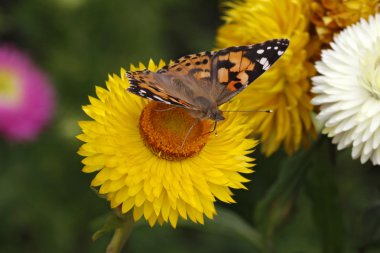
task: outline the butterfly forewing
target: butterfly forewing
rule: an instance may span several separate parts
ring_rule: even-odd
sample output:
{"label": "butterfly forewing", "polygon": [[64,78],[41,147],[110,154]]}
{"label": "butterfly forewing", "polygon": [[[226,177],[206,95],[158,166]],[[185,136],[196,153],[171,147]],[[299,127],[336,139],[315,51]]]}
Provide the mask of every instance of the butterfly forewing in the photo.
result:
{"label": "butterfly forewing", "polygon": [[232,47],[217,51],[212,60],[212,83],[216,83],[225,87],[221,93],[217,96],[217,104],[220,105],[226,102],[236,95],[245,88],[273,65],[277,60],[285,51],[289,44],[289,40],[285,39],[274,39],[258,44],[236,47]]}

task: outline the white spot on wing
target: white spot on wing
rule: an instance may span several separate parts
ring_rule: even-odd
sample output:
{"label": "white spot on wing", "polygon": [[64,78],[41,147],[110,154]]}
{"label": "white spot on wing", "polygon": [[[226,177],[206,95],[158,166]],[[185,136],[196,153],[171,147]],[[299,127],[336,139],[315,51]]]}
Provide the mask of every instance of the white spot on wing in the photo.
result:
{"label": "white spot on wing", "polygon": [[261,49],[257,50],[258,55],[259,54],[262,54],[264,51],[264,49]]}
{"label": "white spot on wing", "polygon": [[264,57],[260,59],[259,63],[262,65],[263,65],[263,70],[267,71],[265,70],[269,69],[270,65],[267,58]]}
{"label": "white spot on wing", "polygon": [[261,58],[259,62],[261,65],[266,65],[264,64],[268,62],[267,58],[263,57],[264,58]]}
{"label": "white spot on wing", "polygon": [[277,52],[279,56],[283,54],[285,52],[280,50]]}
{"label": "white spot on wing", "polygon": [[158,100],[158,101],[165,102],[165,100],[164,100],[160,97],[156,95],[155,95],[152,97]]}

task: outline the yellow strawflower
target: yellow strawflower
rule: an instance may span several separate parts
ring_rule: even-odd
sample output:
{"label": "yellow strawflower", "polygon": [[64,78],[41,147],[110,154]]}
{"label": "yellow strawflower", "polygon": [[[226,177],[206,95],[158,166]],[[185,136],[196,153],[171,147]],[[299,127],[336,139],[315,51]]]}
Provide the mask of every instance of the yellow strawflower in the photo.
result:
{"label": "yellow strawflower", "polygon": [[[185,110],[178,108],[169,111],[167,105],[147,100],[126,91],[129,84],[125,76],[126,71],[122,69],[120,75],[111,75],[106,83],[107,88],[96,87],[97,98],[89,97],[91,103],[82,109],[93,119],[79,122],[83,132],[77,137],[84,142],[78,153],[83,156],[83,171],[87,173],[97,173],[90,185],[98,189],[99,193],[106,196],[112,208],[117,208],[123,213],[132,212],[135,221],[145,218],[151,226],[168,222],[175,228],[179,218],[186,219],[203,224],[205,216],[212,220],[216,212],[214,204],[218,200],[228,203],[234,203],[232,189],[247,189],[243,184],[248,181],[242,174],[251,173],[254,159],[247,156],[256,145],[256,141],[246,138],[251,130],[243,116],[237,113],[226,115],[226,120],[217,125],[217,135],[209,132],[212,127],[212,121],[204,121],[197,124],[181,149],[184,138],[194,121]],[[239,100],[221,106],[225,110],[238,110]],[[157,65],[150,61],[147,69],[155,71],[165,65],[162,61]],[[131,66],[132,71],[144,69],[144,65],[140,64],[138,68]]]}
{"label": "yellow strawflower", "polygon": [[236,45],[243,45],[257,43],[274,38],[290,38],[290,45],[285,53],[267,73],[259,78],[243,92],[239,96],[241,109],[250,110],[273,109],[273,114],[265,114],[261,113],[251,114],[250,124],[254,133],[260,136],[262,144],[261,148],[263,153],[270,155],[282,146],[289,155],[300,149],[301,144],[308,145],[311,136],[316,136],[310,113],[313,108],[310,102],[311,96],[309,92],[310,88],[309,77],[315,74],[315,70],[309,59],[311,54],[306,50],[309,40],[308,30],[309,26],[309,21],[306,1],[300,0],[245,0],[243,1],[235,1],[226,3],[228,8],[224,15],[225,24],[219,28],[217,36],[217,47],[221,48]]}

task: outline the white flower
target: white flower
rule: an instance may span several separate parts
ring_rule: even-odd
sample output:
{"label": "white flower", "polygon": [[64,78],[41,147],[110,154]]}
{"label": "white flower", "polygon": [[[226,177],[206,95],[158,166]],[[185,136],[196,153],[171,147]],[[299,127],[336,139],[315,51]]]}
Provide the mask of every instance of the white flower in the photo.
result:
{"label": "white flower", "polygon": [[380,164],[380,40],[380,13],[375,16],[371,16],[368,21],[363,19],[359,22],[347,28],[335,37],[334,41],[330,44],[332,49],[322,51],[322,61],[316,62],[316,68],[320,75],[312,78],[313,84],[312,92],[317,96],[311,101],[315,105],[320,105],[320,112],[316,118],[324,123],[323,133],[333,138],[332,142],[337,144],[338,151],[352,145],[352,157],[355,159],[359,157],[362,164],[370,159],[374,165]]}

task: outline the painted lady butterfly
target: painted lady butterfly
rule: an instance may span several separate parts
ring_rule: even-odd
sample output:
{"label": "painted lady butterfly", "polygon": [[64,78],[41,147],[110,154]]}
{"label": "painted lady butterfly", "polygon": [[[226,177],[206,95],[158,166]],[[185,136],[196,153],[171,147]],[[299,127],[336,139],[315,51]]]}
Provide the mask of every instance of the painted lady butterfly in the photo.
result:
{"label": "painted lady butterfly", "polygon": [[129,72],[126,74],[131,85],[127,90],[139,96],[160,102],[188,109],[192,116],[197,119],[210,119],[216,121],[220,121],[224,119],[222,113],[218,108],[221,104],[225,103],[235,96],[262,74],[284,53],[289,44],[289,39],[273,39],[262,43],[245,46],[239,46],[226,48],[218,51],[207,51],[189,55],[183,56],[173,63],[162,68],[156,72],[152,72],[148,70]]}

